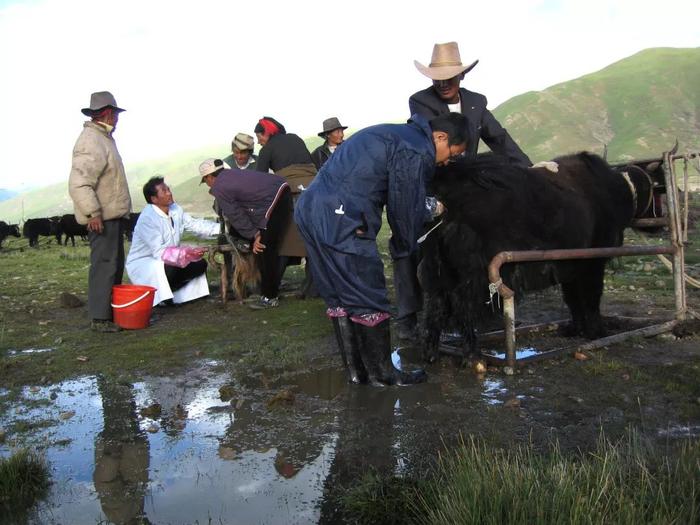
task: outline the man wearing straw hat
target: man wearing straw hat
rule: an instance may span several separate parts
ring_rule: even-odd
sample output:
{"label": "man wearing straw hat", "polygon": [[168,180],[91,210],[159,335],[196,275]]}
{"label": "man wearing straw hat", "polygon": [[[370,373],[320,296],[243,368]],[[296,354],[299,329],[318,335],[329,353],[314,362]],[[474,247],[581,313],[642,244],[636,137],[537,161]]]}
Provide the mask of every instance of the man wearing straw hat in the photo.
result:
{"label": "man wearing straw hat", "polygon": [[[466,66],[462,63],[458,46],[455,42],[434,45],[431,61],[427,67],[415,60],[414,63],[419,72],[432,80],[431,86],[412,95],[409,99],[410,115],[419,114],[429,119],[452,112],[460,113],[466,117],[465,134],[468,142],[464,156],[469,159],[476,158],[480,139],[496,154],[506,157],[512,164],[527,167],[532,165],[530,160],[487,108],[487,98],[483,95],[460,87],[460,83],[468,72],[477,65],[478,59]],[[416,336],[417,320],[417,312],[422,309],[422,295],[416,274],[418,253],[411,256],[394,262],[394,278],[397,312],[397,326],[400,339],[411,339]]]}
{"label": "man wearing straw hat", "polygon": [[91,261],[88,280],[88,310],[93,330],[101,332],[115,332],[121,329],[112,322],[111,293],[113,285],[121,284],[125,262],[123,239],[126,219],[131,211],[131,200],[123,164],[113,137],[120,113],[125,110],[118,107],[114,96],[108,91],[92,93],[89,107],[81,110],[90,120],[84,123],[84,127],[73,149],[71,172],[69,178],[69,193],[74,204],[75,217],[78,223],[87,225],[91,254]]}
{"label": "man wearing straw hat", "polygon": [[337,117],[332,117],[323,121],[323,131],[319,132],[318,136],[324,139],[324,143],[313,151],[311,154],[312,159],[317,169],[320,169],[323,164],[328,160],[335,150],[344,140],[344,130],[348,128],[342,125]]}

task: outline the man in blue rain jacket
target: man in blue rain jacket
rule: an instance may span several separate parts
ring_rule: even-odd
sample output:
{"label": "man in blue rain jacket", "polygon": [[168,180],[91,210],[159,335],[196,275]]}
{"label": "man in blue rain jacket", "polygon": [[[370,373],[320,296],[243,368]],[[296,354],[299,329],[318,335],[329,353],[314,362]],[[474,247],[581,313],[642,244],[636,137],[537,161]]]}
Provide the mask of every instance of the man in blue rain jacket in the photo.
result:
{"label": "man in blue rain jacket", "polygon": [[406,384],[425,380],[423,370],[410,374],[395,369],[392,364],[389,325],[389,304],[382,262],[376,241],[382,222],[382,213],[386,205],[387,219],[392,231],[390,249],[393,260],[408,257],[414,252],[424,224],[430,217],[426,202],[426,185],[430,182],[436,165],[445,164],[465,151],[464,116],[455,113],[439,116],[430,121],[419,115],[413,115],[407,124],[383,124],[364,129],[356,133],[325,163],[313,182],[300,196],[295,212],[295,220],[304,239],[317,286],[328,307],[327,315],[332,319],[341,355],[352,382],[378,384]]}

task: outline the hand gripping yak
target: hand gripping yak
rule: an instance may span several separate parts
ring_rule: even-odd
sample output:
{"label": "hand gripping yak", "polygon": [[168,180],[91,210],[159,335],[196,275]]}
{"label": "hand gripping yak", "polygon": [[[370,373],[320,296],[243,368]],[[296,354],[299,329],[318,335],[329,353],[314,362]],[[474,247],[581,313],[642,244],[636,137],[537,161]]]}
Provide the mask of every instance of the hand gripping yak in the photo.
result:
{"label": "hand gripping yak", "polygon": [[[623,230],[648,209],[654,184],[645,170],[628,170],[624,176],[616,172],[599,156],[584,152],[555,159],[559,166],[556,173],[543,168],[522,168],[511,166],[493,155],[484,155],[475,160],[453,163],[438,170],[433,181],[433,193],[447,208],[442,224],[431,233],[423,244],[423,256],[419,276],[426,294],[426,336],[424,356],[430,362],[437,357],[441,330],[453,329],[465,335],[464,352],[467,356],[476,352],[476,333],[493,312],[490,306],[487,267],[492,258],[501,251],[618,247],[623,243]],[[559,284],[571,315],[570,335],[598,338],[604,333],[599,307],[603,289],[605,259],[589,259],[507,264],[501,271],[503,281],[518,294]]]}

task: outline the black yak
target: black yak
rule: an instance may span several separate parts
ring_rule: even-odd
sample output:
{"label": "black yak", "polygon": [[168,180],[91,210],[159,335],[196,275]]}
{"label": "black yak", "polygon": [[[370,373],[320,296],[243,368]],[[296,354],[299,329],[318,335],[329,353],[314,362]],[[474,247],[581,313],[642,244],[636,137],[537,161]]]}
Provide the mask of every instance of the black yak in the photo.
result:
{"label": "black yak", "polygon": [[[433,181],[433,192],[446,207],[442,224],[429,234],[423,245],[423,258],[419,273],[426,295],[426,336],[424,356],[429,362],[436,358],[441,330],[454,329],[465,335],[464,352],[468,354],[476,351],[476,333],[492,313],[492,307],[486,304],[490,297],[487,267],[493,256],[502,251],[619,247],[623,241],[623,231],[647,204],[653,191],[651,179],[646,174],[630,170],[626,176],[614,172],[604,160],[596,155],[584,152],[555,159],[558,164],[558,173],[542,168],[517,168],[492,155],[481,156],[476,160],[453,163],[438,170]],[[509,264],[501,268],[503,282],[518,294],[559,284],[571,315],[570,334],[596,338],[604,333],[599,307],[603,289],[605,259],[589,259]]]}
{"label": "black yak", "polygon": [[34,247],[38,246],[38,236],[52,236],[56,237],[60,245],[60,227],[59,223],[60,217],[52,217],[50,218],[41,218],[29,219],[24,223],[23,230],[23,236],[29,239],[30,246]]}
{"label": "black yak", "polygon": [[8,224],[4,221],[0,221],[0,248],[2,248],[2,243],[5,239],[5,238],[9,236],[20,237],[20,233],[19,228],[17,224]]}
{"label": "black yak", "polygon": [[74,214],[65,214],[60,219],[59,223],[60,227],[60,231],[65,237],[64,243],[66,246],[69,239],[71,240],[73,246],[75,246],[75,235],[79,236],[86,241],[88,233],[87,225],[82,225],[77,222]]}

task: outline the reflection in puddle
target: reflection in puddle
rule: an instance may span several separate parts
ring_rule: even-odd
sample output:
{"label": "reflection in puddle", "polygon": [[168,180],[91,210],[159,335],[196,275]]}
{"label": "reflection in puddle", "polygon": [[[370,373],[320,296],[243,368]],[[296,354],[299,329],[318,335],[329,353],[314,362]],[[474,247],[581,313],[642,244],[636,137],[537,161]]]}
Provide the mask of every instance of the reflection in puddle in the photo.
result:
{"label": "reflection in puddle", "polygon": [[28,348],[30,349],[18,350],[8,350],[6,354],[9,356],[28,355],[37,354],[51,352],[55,350],[54,348]]}
{"label": "reflection in puddle", "polygon": [[[401,475],[415,472],[440,450],[447,439],[455,439],[463,432],[472,432],[487,415],[483,404],[501,405],[510,392],[510,381],[491,377],[481,381],[452,367],[435,367],[434,380],[410,388],[350,386],[337,358],[334,366],[310,366],[302,372],[275,370],[248,370],[221,372],[222,363],[202,363],[184,375],[148,377],[135,384],[90,376],[49,386],[25,387],[19,401],[10,403],[0,417],[0,428],[7,430],[5,443],[0,443],[0,456],[7,456],[16,445],[44,450],[54,478],[50,494],[33,519],[35,523],[93,524],[98,522],[205,523],[332,523],[337,521],[337,505],[329,495],[371,470]],[[397,365],[412,366],[414,357],[406,347],[392,357]],[[274,405],[269,402],[282,392],[290,392],[290,402]]]}
{"label": "reflection in puddle", "polygon": [[[524,347],[526,348],[516,349],[516,359],[521,359],[533,356],[541,353],[543,351],[537,349],[533,347]],[[506,357],[505,352],[501,353],[496,353],[494,352],[489,354],[500,359],[505,359]]]}
{"label": "reflection in puddle", "polygon": [[[22,390],[22,400],[0,416],[0,428],[16,428],[22,421],[26,429],[30,422],[51,421],[50,425],[36,426],[34,431],[8,436],[7,442],[0,444],[0,455],[7,456],[16,444],[44,449],[52,470],[54,482],[48,501],[41,506],[37,521],[43,523],[93,523],[105,520],[116,523],[131,523],[146,517],[153,523],[212,522],[269,523],[316,523],[319,516],[317,504],[323,493],[323,482],[330,466],[336,436],[321,424],[324,417],[312,415],[318,411],[311,400],[311,415],[301,415],[307,411],[300,401],[297,414],[293,409],[271,414],[264,402],[265,395],[241,389],[240,398],[245,400],[240,409],[232,408],[225,412],[211,412],[209,408],[222,405],[218,388],[232,379],[224,374],[194,381],[182,378],[149,378],[140,383],[108,382],[100,378],[88,377],[51,386]],[[155,402],[160,405],[160,411],[145,417],[139,411]],[[220,454],[225,445],[236,451],[232,454]],[[65,421],[59,415],[71,411],[76,414]],[[158,430],[151,434],[145,430],[155,423]],[[333,416],[325,415],[325,423],[332,422]]]}
{"label": "reflection in puddle", "polygon": [[[324,494],[369,468],[401,473],[425,454],[411,451],[424,442],[404,429],[420,402],[417,389],[349,387],[343,369],[327,368],[296,374],[287,373],[231,374],[205,369],[192,370],[185,376],[147,377],[142,382],[108,381],[100,377],[86,377],[49,386],[23,388],[19,397],[0,417],[0,428],[8,429],[5,442],[0,444],[0,456],[7,456],[19,445],[43,450],[51,467],[53,482],[49,498],[40,504],[35,523],[129,523],[147,520],[153,523],[311,523],[333,520],[335,510],[324,503]],[[268,401],[282,390],[294,392],[293,403],[272,407]]]}

